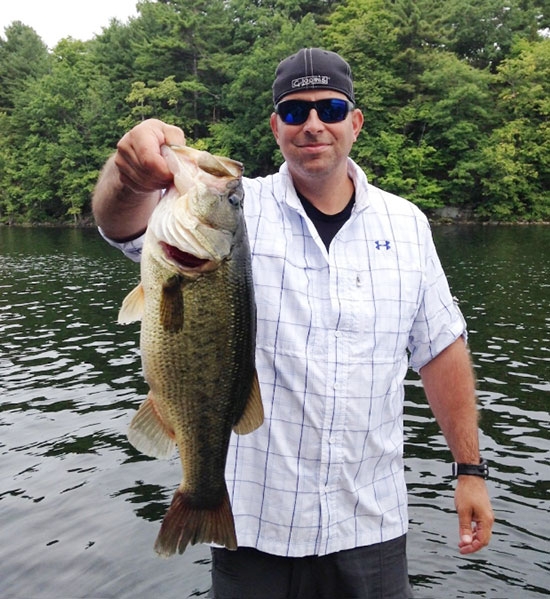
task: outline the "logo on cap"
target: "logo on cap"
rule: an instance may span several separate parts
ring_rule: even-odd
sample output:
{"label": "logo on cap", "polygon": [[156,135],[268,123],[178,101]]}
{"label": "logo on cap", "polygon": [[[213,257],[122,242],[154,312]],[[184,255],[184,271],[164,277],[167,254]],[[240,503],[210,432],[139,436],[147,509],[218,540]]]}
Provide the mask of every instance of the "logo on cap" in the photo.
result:
{"label": "logo on cap", "polygon": [[330,80],[330,76],[315,75],[297,78],[291,81],[291,88],[298,88],[309,87],[319,85],[329,85]]}

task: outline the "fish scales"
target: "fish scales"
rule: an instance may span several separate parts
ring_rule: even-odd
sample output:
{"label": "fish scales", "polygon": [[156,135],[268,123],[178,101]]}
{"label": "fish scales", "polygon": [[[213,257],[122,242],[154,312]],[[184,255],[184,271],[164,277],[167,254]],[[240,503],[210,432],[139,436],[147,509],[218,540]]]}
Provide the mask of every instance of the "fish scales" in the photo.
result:
{"label": "fish scales", "polygon": [[[242,413],[249,395],[253,372],[253,318],[249,305],[251,301],[247,278],[234,276],[243,269],[238,256],[233,257],[217,269],[200,277],[182,281],[179,290],[183,298],[183,327],[175,333],[159,327],[155,317],[162,300],[162,274],[151,284],[151,309],[144,312],[151,315],[143,318],[141,338],[145,375],[160,411],[167,412],[166,421],[186,423],[179,433],[181,440],[179,444],[185,476],[185,485],[198,490],[208,485],[201,497],[204,502],[208,499],[208,490],[214,491],[212,481],[206,481],[203,472],[213,473],[216,482],[223,480],[223,471],[231,429]],[[215,445],[212,441],[212,430],[219,436]],[[182,401],[173,401],[172,397],[179,397]]]}

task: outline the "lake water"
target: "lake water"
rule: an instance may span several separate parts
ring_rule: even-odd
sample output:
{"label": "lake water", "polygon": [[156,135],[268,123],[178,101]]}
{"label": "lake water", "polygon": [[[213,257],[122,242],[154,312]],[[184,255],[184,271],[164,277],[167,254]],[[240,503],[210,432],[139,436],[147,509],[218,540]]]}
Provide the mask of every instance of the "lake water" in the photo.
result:
{"label": "lake water", "polygon": [[[138,348],[138,325],[122,327],[115,323],[120,301],[138,280],[138,268],[105,244],[94,230],[0,229],[0,599],[41,599],[98,598],[131,599],[206,597],[209,589],[210,556],[207,547],[196,546],[168,560],[156,557],[152,545],[181,474],[178,460],[162,461],[145,458],[130,447],[125,435],[131,415],[145,395]],[[481,412],[481,449],[493,468],[489,486],[497,519],[491,546],[474,556],[461,556],[457,549],[457,519],[454,513],[449,454],[414,374],[407,382],[406,417],[406,462],[410,501],[409,568],[416,599],[452,599],[475,597],[498,599],[535,599],[550,594],[550,226],[496,227],[435,227],[436,242],[452,288],[469,323],[471,348],[477,374]]]}

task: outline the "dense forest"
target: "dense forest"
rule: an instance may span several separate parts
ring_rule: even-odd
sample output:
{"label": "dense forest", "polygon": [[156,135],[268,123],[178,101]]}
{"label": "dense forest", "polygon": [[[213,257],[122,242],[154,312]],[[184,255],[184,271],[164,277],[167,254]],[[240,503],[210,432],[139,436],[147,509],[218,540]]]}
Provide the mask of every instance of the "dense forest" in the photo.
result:
{"label": "dense forest", "polygon": [[355,79],[357,103],[365,115],[365,126],[352,154],[374,184],[412,200],[429,214],[444,206],[475,219],[497,221],[550,221],[550,6],[548,0],[143,0],[137,3],[138,16],[125,23],[112,20],[95,39],[84,42],[67,37],[49,50],[34,30],[20,22],[13,22],[0,38],[0,223],[89,222],[90,198],[99,170],[123,133],[144,118],[156,117],[183,127],[190,144],[243,161],[248,175],[273,173],[282,160],[269,128],[272,77],[278,61],[303,46],[319,46],[339,52],[351,64]]}

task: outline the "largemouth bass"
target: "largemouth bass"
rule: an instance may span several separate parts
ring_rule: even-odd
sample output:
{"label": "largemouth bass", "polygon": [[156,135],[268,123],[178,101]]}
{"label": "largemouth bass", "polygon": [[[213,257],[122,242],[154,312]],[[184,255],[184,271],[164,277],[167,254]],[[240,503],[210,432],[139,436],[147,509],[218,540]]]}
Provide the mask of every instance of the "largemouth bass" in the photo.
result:
{"label": "largemouth bass", "polygon": [[151,215],[144,242],[141,265],[141,282],[124,300],[119,316],[120,324],[142,319],[140,341],[144,376],[151,390],[130,424],[128,439],[141,453],[158,458],[170,458],[178,448],[183,470],[183,479],[164,518],[154,549],[165,557],[184,550],[189,543],[212,542],[234,550],[238,547],[224,473],[231,430],[241,434],[249,433],[263,423],[263,411],[255,365],[255,340],[256,326],[250,255],[243,213],[242,165],[235,161],[183,146],[163,146],[161,150],[174,176],[174,182]]}

